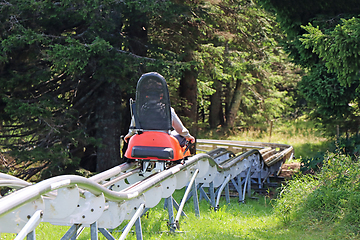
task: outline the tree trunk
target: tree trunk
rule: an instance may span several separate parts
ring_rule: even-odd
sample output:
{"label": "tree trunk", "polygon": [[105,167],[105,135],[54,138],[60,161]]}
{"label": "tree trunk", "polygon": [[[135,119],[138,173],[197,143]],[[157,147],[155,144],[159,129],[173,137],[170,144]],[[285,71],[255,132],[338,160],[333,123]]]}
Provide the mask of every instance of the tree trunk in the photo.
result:
{"label": "tree trunk", "polygon": [[224,94],[224,103],[225,121],[224,126],[227,126],[227,120],[229,115],[229,111],[233,96],[234,92],[232,84],[233,86],[233,83],[231,82],[226,82],[224,91],[223,96]]}
{"label": "tree trunk", "polygon": [[[143,12],[138,11],[133,7],[131,16],[129,19],[129,24],[125,32],[127,33],[129,44],[129,51],[139,56],[146,56],[148,48],[147,46],[148,42],[148,31],[147,33],[148,25],[148,20],[146,16]],[[128,132],[130,124],[131,118],[130,107],[129,102],[130,98],[135,99],[135,95],[128,95],[125,91],[123,95],[126,105],[124,110],[124,106],[121,111],[124,113],[122,117],[121,134],[125,136]],[[122,151],[122,155],[124,155],[129,144],[123,141]],[[139,70],[142,74],[144,69],[140,66]],[[133,87],[136,88],[136,82]],[[124,159],[121,160],[124,161]]]}
{"label": "tree trunk", "polygon": [[232,99],[229,106],[228,113],[226,117],[226,124],[227,126],[232,127],[234,126],[237,114],[238,111],[241,103],[242,91],[242,79],[237,79],[236,84],[236,85]]}
{"label": "tree trunk", "polygon": [[96,132],[95,137],[102,140],[101,142],[101,146],[97,148],[97,152],[96,171],[99,172],[106,170],[119,164],[120,162],[120,145],[121,111],[121,91],[116,83],[105,82],[102,86],[101,91],[100,91],[96,100]]}
{"label": "tree trunk", "polygon": [[[180,114],[183,116],[187,117],[189,121],[188,124],[192,125],[185,126],[190,130],[190,133],[194,136],[198,135],[197,134],[197,78],[197,72],[192,66],[191,69],[186,69],[184,72],[182,77],[180,81],[179,90],[179,95],[181,99],[181,104],[182,108]],[[186,62],[190,62],[193,58],[192,53],[189,53],[185,59]]]}
{"label": "tree trunk", "polygon": [[[124,104],[122,104],[121,113],[122,113],[121,126],[121,135],[125,136],[128,132],[131,121],[130,102],[129,104],[130,98],[136,99],[135,98],[135,96],[130,96],[125,92],[123,92],[122,95],[124,99],[122,100],[126,103]],[[124,156],[127,149],[128,145],[129,144],[124,141],[122,141],[122,156]],[[122,157],[122,162],[125,161],[124,157]]]}
{"label": "tree trunk", "polygon": [[[189,129],[191,135],[192,135],[196,138],[198,130],[197,119],[198,114],[197,113],[197,72],[193,70],[185,70],[183,76],[181,80],[179,89],[180,95],[181,100],[186,104],[182,106],[182,110],[181,115],[186,117],[190,120],[183,124]],[[196,150],[195,145],[191,145],[190,150],[191,154],[195,154]]]}
{"label": "tree trunk", "polygon": [[142,56],[146,56],[147,52],[148,36],[147,32],[148,26],[148,20],[146,16],[147,15],[142,12],[138,11],[133,7],[131,16],[129,19],[129,24],[126,30],[129,42],[129,47],[131,52],[137,55]]}
{"label": "tree trunk", "polygon": [[214,80],[214,85],[213,85],[216,91],[213,95],[210,96],[210,103],[209,120],[209,124],[212,129],[216,128],[219,124],[223,124],[224,122],[223,116],[222,101],[222,84],[219,80]]}

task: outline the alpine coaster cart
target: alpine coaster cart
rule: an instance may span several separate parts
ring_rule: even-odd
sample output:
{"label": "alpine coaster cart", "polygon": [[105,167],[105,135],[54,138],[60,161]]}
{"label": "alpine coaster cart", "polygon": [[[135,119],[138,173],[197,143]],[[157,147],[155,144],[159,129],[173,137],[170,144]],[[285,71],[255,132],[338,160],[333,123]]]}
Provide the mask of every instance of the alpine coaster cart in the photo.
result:
{"label": "alpine coaster cart", "polygon": [[129,139],[128,147],[124,156],[132,161],[139,161],[142,165],[142,172],[149,171],[149,167],[152,169],[157,168],[161,171],[165,169],[169,164],[169,166],[179,162],[190,155],[189,146],[189,142],[181,145],[179,141],[175,136],[171,135],[172,125],[171,108],[167,84],[163,76],[155,72],[151,72],[142,75],[137,84],[136,93],[136,102],[130,99],[130,103],[132,119],[136,125],[131,127],[137,133]]}

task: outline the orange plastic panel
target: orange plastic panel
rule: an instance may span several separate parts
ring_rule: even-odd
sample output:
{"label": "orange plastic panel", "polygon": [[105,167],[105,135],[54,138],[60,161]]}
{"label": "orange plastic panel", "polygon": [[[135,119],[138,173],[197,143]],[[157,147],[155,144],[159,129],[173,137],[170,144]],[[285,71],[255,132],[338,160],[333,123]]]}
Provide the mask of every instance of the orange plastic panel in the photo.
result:
{"label": "orange plastic panel", "polygon": [[[124,156],[130,159],[136,159],[131,156],[133,146],[142,147],[153,147],[172,148],[174,155],[174,159],[166,159],[169,161],[174,161],[183,159],[186,156],[190,156],[189,150],[186,151],[185,156],[183,153],[187,147],[180,147],[180,145],[176,138],[164,132],[148,131],[144,131],[143,133],[132,136],[129,140],[128,147]],[[160,159],[155,157],[147,157],[143,160],[155,160],[164,161],[164,159]]]}

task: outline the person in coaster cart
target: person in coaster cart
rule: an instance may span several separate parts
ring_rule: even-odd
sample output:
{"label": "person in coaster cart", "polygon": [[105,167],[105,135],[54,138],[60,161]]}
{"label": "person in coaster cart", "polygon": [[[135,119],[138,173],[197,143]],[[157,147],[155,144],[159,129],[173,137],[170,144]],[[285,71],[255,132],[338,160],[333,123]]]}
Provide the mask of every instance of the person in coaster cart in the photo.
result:
{"label": "person in coaster cart", "polygon": [[[171,133],[174,137],[178,139],[180,146],[184,146],[186,140],[192,143],[196,142],[195,141],[195,138],[191,135],[186,127],[185,127],[173,108],[171,107],[172,126],[174,129]],[[125,137],[124,138],[125,142],[128,142],[128,139],[134,135],[135,135],[137,131],[133,128],[135,127],[135,122],[134,117],[132,117],[130,126],[129,131]]]}
{"label": "person in coaster cart", "polygon": [[[132,115],[131,122],[128,134],[124,137],[124,141],[128,142],[133,135],[140,135],[145,132],[162,132],[167,133],[177,139],[181,147],[184,147],[187,141],[191,143],[195,143],[195,138],[190,134],[188,130],[183,124],[173,108],[170,105],[169,95],[166,81],[160,74],[153,72],[142,75],[138,82],[136,90],[136,103],[131,105]],[[147,149],[150,151],[154,149]],[[130,155],[130,153],[125,155]]]}

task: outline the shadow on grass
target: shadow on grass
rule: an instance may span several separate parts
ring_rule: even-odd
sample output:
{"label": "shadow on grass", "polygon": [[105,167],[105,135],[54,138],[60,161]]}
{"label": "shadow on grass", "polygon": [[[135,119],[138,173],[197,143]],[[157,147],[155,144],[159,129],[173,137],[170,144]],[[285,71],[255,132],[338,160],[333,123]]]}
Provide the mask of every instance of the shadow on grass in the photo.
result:
{"label": "shadow on grass", "polygon": [[319,153],[322,154],[329,150],[331,151],[333,147],[333,141],[329,140],[329,141],[320,142],[316,143],[298,143],[300,144],[294,143],[293,145],[295,153],[295,157],[296,159],[307,158],[312,158],[318,156]]}

